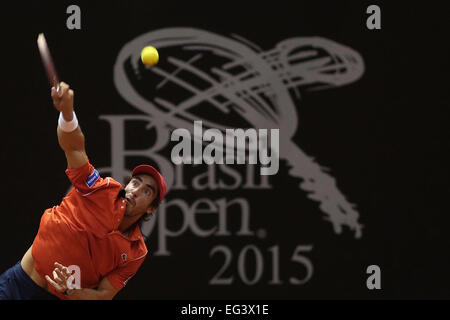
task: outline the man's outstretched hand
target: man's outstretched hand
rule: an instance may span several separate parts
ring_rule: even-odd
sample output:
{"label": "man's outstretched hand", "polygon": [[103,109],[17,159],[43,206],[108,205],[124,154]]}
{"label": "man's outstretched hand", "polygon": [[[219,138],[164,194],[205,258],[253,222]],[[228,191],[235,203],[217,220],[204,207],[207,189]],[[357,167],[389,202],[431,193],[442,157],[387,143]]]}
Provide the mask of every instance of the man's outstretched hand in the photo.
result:
{"label": "man's outstretched hand", "polygon": [[46,275],[45,276],[46,280],[54,287],[57,292],[64,293],[68,290],[72,288],[71,284],[72,284],[74,278],[65,266],[62,265],[57,262],[54,263],[55,268],[53,271],[53,280],[50,276]]}
{"label": "man's outstretched hand", "polygon": [[60,86],[60,90],[58,94],[54,86],[51,89],[51,95],[53,102],[54,106],[58,111],[62,112],[63,116],[66,121],[71,121],[73,117],[73,109],[74,93],[72,89],[70,89],[69,85],[61,81]]}

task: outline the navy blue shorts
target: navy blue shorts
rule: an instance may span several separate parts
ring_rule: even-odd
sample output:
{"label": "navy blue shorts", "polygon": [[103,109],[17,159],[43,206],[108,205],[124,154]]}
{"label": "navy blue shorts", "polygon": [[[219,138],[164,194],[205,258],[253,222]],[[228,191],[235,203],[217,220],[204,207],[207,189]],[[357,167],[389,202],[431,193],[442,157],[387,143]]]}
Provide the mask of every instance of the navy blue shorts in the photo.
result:
{"label": "navy blue shorts", "polygon": [[0,300],[58,300],[58,298],[37,285],[23,270],[19,261],[17,264],[10,268],[0,275]]}

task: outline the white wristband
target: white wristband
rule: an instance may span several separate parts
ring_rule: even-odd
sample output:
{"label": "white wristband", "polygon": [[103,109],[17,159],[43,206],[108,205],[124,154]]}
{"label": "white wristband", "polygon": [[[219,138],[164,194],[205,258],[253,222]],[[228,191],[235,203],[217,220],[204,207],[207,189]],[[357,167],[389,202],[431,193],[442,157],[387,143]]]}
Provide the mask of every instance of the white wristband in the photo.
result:
{"label": "white wristband", "polygon": [[75,112],[73,112],[73,119],[70,121],[66,121],[63,116],[61,111],[59,117],[58,121],[58,125],[61,129],[62,131],[67,132],[71,132],[75,130],[78,126],[78,121]]}

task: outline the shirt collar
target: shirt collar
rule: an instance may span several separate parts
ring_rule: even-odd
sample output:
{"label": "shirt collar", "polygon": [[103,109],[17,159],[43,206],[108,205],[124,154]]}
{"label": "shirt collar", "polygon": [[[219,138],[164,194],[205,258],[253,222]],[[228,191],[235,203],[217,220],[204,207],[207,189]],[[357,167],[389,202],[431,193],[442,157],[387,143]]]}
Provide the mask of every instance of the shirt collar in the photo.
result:
{"label": "shirt collar", "polygon": [[125,190],[123,187],[119,192],[117,198],[125,198],[126,194]]}

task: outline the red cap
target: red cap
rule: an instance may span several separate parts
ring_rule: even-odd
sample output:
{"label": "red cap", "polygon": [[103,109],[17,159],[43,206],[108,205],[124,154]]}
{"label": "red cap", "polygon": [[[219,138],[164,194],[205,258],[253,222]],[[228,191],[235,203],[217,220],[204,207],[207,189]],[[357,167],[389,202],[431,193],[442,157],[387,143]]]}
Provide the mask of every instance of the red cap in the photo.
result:
{"label": "red cap", "polygon": [[165,181],[162,175],[153,166],[147,165],[140,165],[136,167],[135,167],[132,172],[132,176],[134,176],[138,174],[145,174],[149,175],[153,177],[157,183],[158,188],[159,192],[159,204],[163,200],[166,193],[166,189],[167,189]]}

